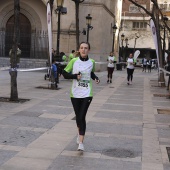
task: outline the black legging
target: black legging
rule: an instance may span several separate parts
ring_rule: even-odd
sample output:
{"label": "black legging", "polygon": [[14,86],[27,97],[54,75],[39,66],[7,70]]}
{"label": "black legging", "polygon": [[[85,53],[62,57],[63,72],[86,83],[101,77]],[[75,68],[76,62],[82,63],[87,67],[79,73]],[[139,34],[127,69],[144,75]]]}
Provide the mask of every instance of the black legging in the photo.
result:
{"label": "black legging", "polygon": [[112,79],[112,75],[114,70],[114,67],[107,67],[108,73],[108,80],[109,78]]}
{"label": "black legging", "polygon": [[85,135],[86,127],[86,114],[89,106],[92,100],[92,97],[88,97],[84,98],[71,98],[71,100],[76,116],[76,120],[77,126],[79,130],[79,135],[83,135],[83,136]]}
{"label": "black legging", "polygon": [[134,69],[131,69],[127,68],[127,78],[128,82],[130,79],[132,82],[133,76]]}

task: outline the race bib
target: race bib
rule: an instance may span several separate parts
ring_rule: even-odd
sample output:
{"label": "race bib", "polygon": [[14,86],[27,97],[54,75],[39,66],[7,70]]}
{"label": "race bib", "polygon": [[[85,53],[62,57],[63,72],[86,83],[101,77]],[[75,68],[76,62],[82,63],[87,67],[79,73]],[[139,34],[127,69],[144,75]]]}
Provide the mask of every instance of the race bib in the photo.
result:
{"label": "race bib", "polygon": [[77,80],[76,87],[79,88],[86,89],[84,88],[88,89],[89,87],[90,78],[90,74],[88,73],[81,73],[82,75],[81,79],[78,81]]}
{"label": "race bib", "polygon": [[78,81],[77,84],[78,89],[79,88],[84,88],[82,89],[87,88],[89,87],[88,82]]}

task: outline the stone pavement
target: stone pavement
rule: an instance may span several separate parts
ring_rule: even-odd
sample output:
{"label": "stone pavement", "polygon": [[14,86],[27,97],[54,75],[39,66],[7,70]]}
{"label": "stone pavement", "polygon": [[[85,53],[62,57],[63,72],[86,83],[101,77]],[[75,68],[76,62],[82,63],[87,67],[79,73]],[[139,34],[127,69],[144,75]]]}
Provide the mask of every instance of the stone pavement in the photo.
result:
{"label": "stone pavement", "polygon": [[[30,99],[30,101],[23,103],[6,103],[0,102],[0,170],[94,170],[170,170],[170,165],[167,152],[166,147],[170,147],[170,114],[158,114],[158,109],[170,109],[170,100],[165,97],[154,97],[153,94],[167,94],[166,88],[157,87],[157,70],[150,73],[143,73],[139,67],[134,71],[134,80],[133,85],[126,85],[126,71],[114,71],[113,84],[107,84],[106,72],[95,73],[100,77],[101,81],[99,85],[94,84],[94,97],[87,115],[87,130],[85,140],[85,152],[79,152],[75,150],[77,149],[76,138],[77,132],[73,109],[70,101],[69,94],[71,84],[71,80],[64,80],[61,76],[59,86],[61,90],[38,89],[37,86],[48,86],[48,80],[44,80],[45,72],[18,72],[18,90],[19,98]],[[10,78],[7,71],[0,71],[0,97],[10,97]]]}

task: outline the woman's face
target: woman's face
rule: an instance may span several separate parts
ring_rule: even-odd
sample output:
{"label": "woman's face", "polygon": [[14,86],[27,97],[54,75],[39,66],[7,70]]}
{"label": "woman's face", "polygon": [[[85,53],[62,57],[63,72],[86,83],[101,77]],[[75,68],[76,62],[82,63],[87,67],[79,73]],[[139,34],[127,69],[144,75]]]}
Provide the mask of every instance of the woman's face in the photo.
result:
{"label": "woman's face", "polygon": [[131,54],[128,56],[131,58],[133,58],[133,55]]}
{"label": "woman's face", "polygon": [[89,51],[89,47],[88,44],[84,43],[83,42],[80,46],[79,50],[80,54],[81,57],[86,58],[90,50]]}

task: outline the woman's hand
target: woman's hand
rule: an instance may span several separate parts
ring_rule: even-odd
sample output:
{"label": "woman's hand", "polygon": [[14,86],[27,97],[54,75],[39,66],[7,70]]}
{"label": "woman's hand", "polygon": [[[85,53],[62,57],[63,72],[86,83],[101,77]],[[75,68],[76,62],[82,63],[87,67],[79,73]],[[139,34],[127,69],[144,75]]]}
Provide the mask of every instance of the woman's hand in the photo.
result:
{"label": "woman's hand", "polygon": [[77,75],[77,80],[80,80],[82,75],[81,75],[80,71]]}
{"label": "woman's hand", "polygon": [[99,84],[100,82],[100,80],[99,79],[95,79],[96,84]]}

